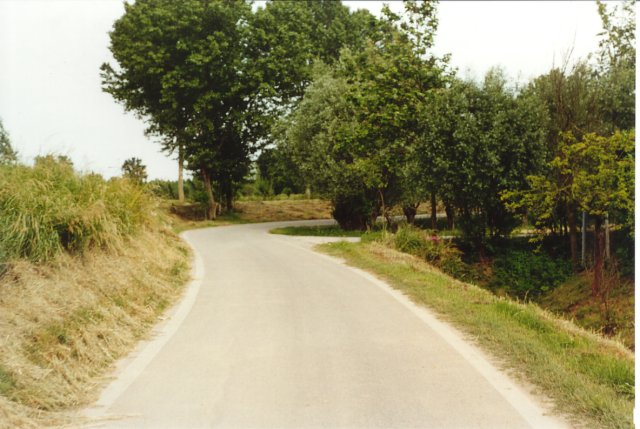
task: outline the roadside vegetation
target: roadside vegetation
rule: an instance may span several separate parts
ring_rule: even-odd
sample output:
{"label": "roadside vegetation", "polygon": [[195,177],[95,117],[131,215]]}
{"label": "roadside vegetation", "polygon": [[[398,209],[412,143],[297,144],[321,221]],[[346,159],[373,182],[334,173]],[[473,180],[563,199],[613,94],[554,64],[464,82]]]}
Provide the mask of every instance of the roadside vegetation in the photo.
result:
{"label": "roadside vegetation", "polygon": [[344,230],[336,225],[326,225],[324,226],[312,226],[290,227],[275,228],[269,231],[274,234],[297,236],[317,236],[340,237],[361,237],[364,232],[357,230]]}
{"label": "roadside vegetation", "polygon": [[[397,15],[385,9],[382,26],[386,31],[362,49],[343,49],[337,62],[314,63],[310,82],[292,112],[279,118],[272,130],[275,146],[260,160],[260,180],[284,187],[282,170],[289,172],[289,182],[302,184],[331,201],[332,215],[343,230],[373,230],[381,217],[394,236],[391,246],[424,259],[459,279],[476,283],[498,294],[539,303],[607,336],[621,338],[630,349],[635,347],[633,318],[635,178],[635,3],[595,4],[603,25],[598,50],[585,58],[566,58],[562,64],[526,82],[514,82],[497,67],[478,80],[463,80],[448,65],[448,57],[438,57],[433,50],[438,21],[435,2],[406,2],[404,13]],[[394,216],[401,212],[416,229],[402,228],[396,232]],[[416,218],[418,208],[427,204],[427,218]]]}
{"label": "roadside vegetation", "polygon": [[0,215],[0,367],[0,427],[33,428],[65,424],[71,421],[71,412],[94,401],[103,379],[117,359],[131,350],[149,331],[158,318],[179,296],[189,276],[189,250],[172,232],[163,226],[166,222],[157,207],[157,200],[140,185],[128,179],[104,179],[98,175],[77,173],[68,158],[57,156],[38,157],[33,166],[19,165],[16,159],[0,158]]}
{"label": "roadside vegetation", "polygon": [[[385,6],[379,19],[365,10],[352,11],[340,2],[268,2],[256,8],[241,0],[226,2],[139,1],[128,3],[109,35],[114,62],[101,65],[102,89],[146,122],[147,131],[178,164],[177,181],[149,181],[142,160],[133,157],[123,162],[123,179],[75,172],[69,158],[54,156],[39,157],[33,166],[21,165],[0,122],[0,350],[0,417],[17,426],[36,426],[70,406],[80,405],[99,375],[134,343],[159,313],[175,299],[186,277],[188,254],[171,231],[248,222],[334,218],[341,228],[283,229],[280,234],[361,235],[369,244],[327,247],[365,267],[375,268],[417,299],[428,302],[551,393],[561,407],[584,416],[597,427],[630,427],[634,392],[632,352],[552,318],[533,303],[564,314],[588,328],[622,340],[633,350],[635,139],[635,2],[595,3],[603,24],[598,51],[586,58],[570,59],[528,82],[514,82],[497,67],[479,80],[464,80],[434,48],[438,24],[437,1],[404,2],[405,11],[397,15]],[[400,214],[409,226],[398,226],[394,218]],[[431,266],[466,283],[457,283]]]}
{"label": "roadside vegetation", "polygon": [[320,245],[322,251],[345,259],[349,264],[372,272],[414,300],[436,312],[439,317],[455,326],[498,359],[499,363],[512,370],[514,375],[522,377],[552,398],[558,411],[568,414],[579,427],[617,428],[632,428],[635,387],[634,354],[621,344],[579,328],[569,322],[541,309],[536,304],[519,302],[503,297],[499,297],[480,287],[454,279],[419,257],[397,251],[378,241],[368,239],[362,243],[340,242]]}

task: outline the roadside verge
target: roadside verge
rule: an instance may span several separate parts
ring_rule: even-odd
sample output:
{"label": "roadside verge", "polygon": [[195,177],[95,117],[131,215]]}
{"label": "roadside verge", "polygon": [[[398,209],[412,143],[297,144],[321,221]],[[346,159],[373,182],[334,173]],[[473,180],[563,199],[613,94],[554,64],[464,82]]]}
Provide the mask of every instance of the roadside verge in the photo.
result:
{"label": "roadside verge", "polygon": [[482,289],[453,279],[415,257],[400,253],[376,243],[357,244],[340,242],[319,246],[323,252],[342,258],[349,264],[372,273],[418,304],[426,306],[437,314],[438,318],[452,325],[464,333],[489,354],[496,357],[501,365],[534,386],[537,392],[552,398],[558,413],[570,415],[572,422],[579,426],[607,428],[633,427],[634,383],[634,356],[621,344],[607,340],[577,327],[570,322],[559,319],[533,305],[520,303],[497,297]]}

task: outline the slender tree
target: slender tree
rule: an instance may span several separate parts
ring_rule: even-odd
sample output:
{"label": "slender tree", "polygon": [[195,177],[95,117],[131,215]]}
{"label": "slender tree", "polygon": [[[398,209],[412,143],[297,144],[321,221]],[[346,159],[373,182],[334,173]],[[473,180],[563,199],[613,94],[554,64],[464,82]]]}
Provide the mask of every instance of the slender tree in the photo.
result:
{"label": "slender tree", "polygon": [[0,121],[0,165],[4,165],[13,164],[17,162],[17,153],[11,144],[10,137],[7,131],[5,130],[1,120]]}
{"label": "slender tree", "polygon": [[138,184],[142,184],[146,181],[147,177],[146,167],[139,158],[133,157],[132,158],[125,160],[121,168],[123,173],[123,176]]}

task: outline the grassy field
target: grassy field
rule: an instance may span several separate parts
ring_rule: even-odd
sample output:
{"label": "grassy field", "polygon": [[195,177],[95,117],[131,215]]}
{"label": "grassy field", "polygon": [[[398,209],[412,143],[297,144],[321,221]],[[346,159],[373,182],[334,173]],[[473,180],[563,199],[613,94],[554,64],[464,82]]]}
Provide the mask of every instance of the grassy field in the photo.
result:
{"label": "grassy field", "polygon": [[592,296],[591,285],[592,279],[585,273],[572,277],[549,293],[541,297],[539,305],[557,314],[563,314],[573,320],[578,324],[588,329],[599,330],[608,324],[615,325],[615,331],[610,333],[633,351],[635,348],[635,292],[633,282],[626,280],[613,289],[609,297],[609,305],[610,311],[609,320],[605,319],[601,300]]}
{"label": "grassy field", "polygon": [[338,242],[319,246],[322,251],[345,259],[349,264],[371,271],[415,301],[432,309],[444,320],[449,322],[473,338],[484,349],[551,398],[560,412],[568,413],[577,425],[596,428],[631,428],[635,389],[634,370],[634,354],[617,342],[608,340],[580,328],[568,321],[557,318],[533,304],[524,304],[498,297],[481,288],[452,279],[418,258],[395,251],[377,242],[359,243]]}
{"label": "grassy field", "polygon": [[303,199],[296,199],[284,200],[251,201],[236,201],[234,211],[217,217],[215,221],[204,220],[204,214],[198,205],[181,205],[174,201],[165,200],[161,204],[161,208],[165,213],[172,229],[177,233],[190,229],[248,223],[296,220],[331,219],[331,207],[329,202],[325,200],[313,199],[309,200]]}
{"label": "grassy field", "polygon": [[238,218],[246,222],[264,222],[294,220],[331,219],[331,207],[329,202],[325,200],[315,199],[309,200],[284,200],[262,201],[240,201],[235,204],[235,211]]}
{"label": "grassy field", "polygon": [[362,231],[348,230],[344,230],[336,225],[325,225],[321,226],[311,226],[291,227],[277,228],[270,230],[270,233],[275,234],[298,236],[315,236],[338,237],[360,237],[363,233]]}

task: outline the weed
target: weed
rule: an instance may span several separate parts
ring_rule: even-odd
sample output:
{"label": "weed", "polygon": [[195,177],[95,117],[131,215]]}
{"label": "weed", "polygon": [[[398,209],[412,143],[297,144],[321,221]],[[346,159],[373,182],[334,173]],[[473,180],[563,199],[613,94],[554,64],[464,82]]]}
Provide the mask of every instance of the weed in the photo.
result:
{"label": "weed", "polygon": [[15,380],[13,376],[5,369],[0,365],[0,395],[8,396],[10,392],[15,386]]}
{"label": "weed", "polygon": [[537,253],[526,251],[510,251],[496,257],[493,266],[493,276],[489,286],[493,288],[506,288],[510,294],[522,298],[533,298],[554,288],[568,278],[571,273],[571,267],[570,263],[560,258],[553,258],[542,251]]}

